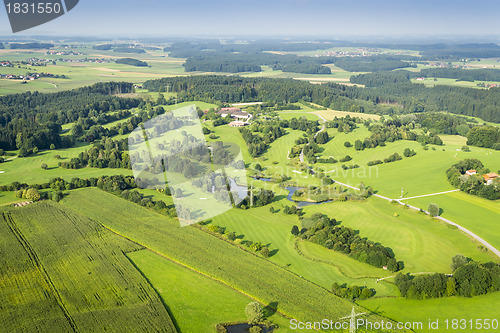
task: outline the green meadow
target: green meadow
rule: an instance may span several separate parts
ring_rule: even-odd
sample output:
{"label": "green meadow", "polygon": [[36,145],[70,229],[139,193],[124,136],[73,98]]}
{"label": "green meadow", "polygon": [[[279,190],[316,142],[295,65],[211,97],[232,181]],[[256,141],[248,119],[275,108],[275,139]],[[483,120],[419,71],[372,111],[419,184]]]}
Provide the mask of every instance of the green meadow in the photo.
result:
{"label": "green meadow", "polygon": [[[445,171],[452,165],[462,159],[473,158],[479,158],[484,165],[495,171],[500,168],[500,154],[494,150],[476,147],[470,147],[470,152],[464,152],[459,149],[463,146],[463,138],[456,136],[443,136],[444,146],[429,145],[426,151],[419,143],[405,140],[387,143],[385,147],[378,147],[357,152],[354,147],[346,148],[344,142],[349,141],[352,145],[357,138],[362,141],[371,134],[365,127],[361,127],[348,134],[344,133],[339,133],[334,129],[328,129],[329,136],[334,138],[321,147],[325,150],[320,154],[325,157],[334,156],[337,160],[347,155],[353,157],[352,161],[343,163],[319,165],[322,169],[328,172],[332,179],[353,185],[357,185],[361,182],[374,187],[379,194],[393,198],[399,198],[403,189],[404,198],[446,191],[455,189],[447,182]],[[397,152],[402,156],[405,148],[413,149],[418,154],[409,158],[405,157],[400,161],[368,167],[366,163],[373,160],[383,159]],[[362,168],[349,170],[343,170],[339,167],[343,164],[349,165],[358,164]]]}
{"label": "green meadow", "polygon": [[[255,300],[246,295],[206,276],[184,267],[148,250],[143,250],[127,254],[139,270],[144,274],[166,302],[170,313],[171,313],[180,332],[213,332],[216,324],[247,320],[244,311],[247,304]],[[265,312],[270,315],[266,319],[279,326],[278,332],[291,332],[288,320],[269,308]],[[261,306],[266,307],[268,303]]]}
{"label": "green meadow", "polygon": [[500,248],[500,201],[493,201],[489,200],[462,192],[454,192],[441,195],[429,197],[418,198],[403,201],[420,208],[427,209],[429,203],[436,203],[442,211],[441,216],[450,220],[472,231],[484,239],[496,248]]}
{"label": "green meadow", "polygon": [[[498,320],[498,309],[500,306],[500,299],[498,292],[494,293],[470,298],[458,297],[444,298],[421,300],[410,300],[402,298],[376,298],[358,302],[368,308],[373,310],[382,315],[390,315],[396,320],[402,322],[421,322],[423,329],[415,332],[486,332],[495,330],[476,329],[474,325],[472,330],[470,327],[470,320],[475,324],[476,320],[489,319],[490,324],[494,320]],[[465,320],[469,326],[464,329],[452,329],[452,319]],[[437,319],[439,324],[438,329],[429,329],[429,319],[434,323]],[[448,320],[448,330],[446,324],[446,320]]]}

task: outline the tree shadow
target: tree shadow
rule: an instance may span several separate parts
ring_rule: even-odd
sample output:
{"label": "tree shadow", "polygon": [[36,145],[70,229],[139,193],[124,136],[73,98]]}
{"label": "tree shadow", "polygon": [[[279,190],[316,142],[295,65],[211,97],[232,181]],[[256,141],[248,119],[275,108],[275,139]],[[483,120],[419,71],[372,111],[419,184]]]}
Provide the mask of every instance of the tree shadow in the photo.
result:
{"label": "tree shadow", "polygon": [[272,316],[277,312],[278,306],[279,303],[275,301],[270,303],[263,308],[263,314],[265,318]]}
{"label": "tree shadow", "polygon": [[441,216],[443,214],[444,210],[443,208],[439,208],[439,211],[438,216]]}
{"label": "tree shadow", "polygon": [[279,249],[275,249],[271,251],[270,250],[269,257],[273,257],[275,255],[279,252]]}
{"label": "tree shadow", "polygon": [[[287,198],[287,195],[277,195],[276,197],[275,195],[273,202],[275,201],[279,201],[283,199]],[[278,209],[276,212],[279,211]]]}

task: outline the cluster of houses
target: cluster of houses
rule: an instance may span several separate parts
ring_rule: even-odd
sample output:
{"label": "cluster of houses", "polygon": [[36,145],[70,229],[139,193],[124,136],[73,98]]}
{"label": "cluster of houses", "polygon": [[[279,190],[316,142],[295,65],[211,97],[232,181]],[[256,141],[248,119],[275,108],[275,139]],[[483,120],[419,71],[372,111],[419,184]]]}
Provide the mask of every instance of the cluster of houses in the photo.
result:
{"label": "cluster of houses", "polygon": [[372,56],[373,54],[377,54],[381,53],[381,49],[371,48],[359,48],[355,51],[325,51],[323,55],[323,56],[336,57],[361,57]]}
{"label": "cluster of houses", "polygon": [[8,61],[0,61],[0,66],[5,67],[12,67],[12,63]]}
{"label": "cluster of houses", "polygon": [[[234,127],[243,127],[251,124],[252,123],[248,123],[253,116],[251,114],[241,110],[241,109],[234,107],[229,107],[227,108],[221,108],[221,109],[217,111],[217,114],[221,116],[223,118],[229,117],[233,119],[233,121],[228,124],[229,126]],[[203,112],[208,112],[208,109]]]}
{"label": "cluster of houses", "polygon": [[[37,66],[45,66],[49,63],[54,62],[52,61],[71,63],[108,63],[114,61],[113,59],[97,58],[91,58],[75,59],[69,58],[49,59],[35,58],[31,58],[20,62],[24,65]],[[75,54],[66,54],[69,55],[78,55],[80,52],[72,52]],[[50,53],[60,55],[57,53]],[[65,52],[68,53],[73,53],[71,52]]]}
{"label": "cluster of houses", "polygon": [[32,75],[26,76],[22,75],[4,74],[0,74],[0,79],[20,80],[34,80],[38,78],[36,75]]}
{"label": "cluster of houses", "polygon": [[20,80],[27,81],[32,81],[38,79],[42,77],[54,77],[54,75],[49,73],[30,73],[26,75],[1,74],[0,75],[0,79]]}
{"label": "cluster of houses", "polygon": [[252,115],[246,112],[245,112],[238,108],[234,107],[230,107],[228,108],[221,108],[217,113],[223,118],[230,116],[229,117],[236,120],[229,123],[229,126],[234,127],[243,127],[250,124],[249,121],[252,117]]}
{"label": "cluster of houses", "polygon": [[82,52],[68,51],[52,51],[50,50],[45,53],[47,55],[51,55],[68,56],[76,56],[83,55],[83,53]]}
{"label": "cluster of houses", "polygon": [[[483,177],[484,180],[486,185],[492,185],[494,180],[498,178],[499,176],[498,174],[494,173],[487,173],[489,174],[484,174]],[[467,170],[465,174],[469,176],[476,175],[477,173],[477,171],[473,169],[471,170]]]}
{"label": "cluster of houses", "polygon": [[23,207],[29,205],[33,203],[32,201],[26,201],[22,202],[14,204],[14,207]]}

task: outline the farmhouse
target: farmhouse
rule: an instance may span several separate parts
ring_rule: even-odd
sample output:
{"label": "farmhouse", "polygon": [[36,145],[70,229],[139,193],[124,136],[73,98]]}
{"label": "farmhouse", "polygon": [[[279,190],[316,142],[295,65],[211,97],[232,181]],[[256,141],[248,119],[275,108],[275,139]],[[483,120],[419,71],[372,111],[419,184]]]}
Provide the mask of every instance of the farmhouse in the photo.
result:
{"label": "farmhouse", "polygon": [[466,171],[466,175],[471,176],[476,174],[477,172],[476,170],[472,169],[473,170],[468,170]]}
{"label": "farmhouse", "polygon": [[229,116],[233,118],[244,120],[248,120],[248,119],[252,118],[252,115],[246,112],[242,111],[238,108],[230,107],[232,108],[222,108],[216,113],[222,116],[221,117],[225,118],[225,117]]}
{"label": "farmhouse", "polygon": [[491,185],[495,179],[499,177],[498,174],[494,173],[490,173],[483,175],[484,181],[485,181],[487,185]]}

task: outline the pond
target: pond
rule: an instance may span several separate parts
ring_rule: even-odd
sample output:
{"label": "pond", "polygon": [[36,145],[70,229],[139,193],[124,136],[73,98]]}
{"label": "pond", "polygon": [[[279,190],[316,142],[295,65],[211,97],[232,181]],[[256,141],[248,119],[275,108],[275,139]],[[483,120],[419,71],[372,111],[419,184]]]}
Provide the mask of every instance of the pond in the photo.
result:
{"label": "pond", "polygon": [[[287,196],[287,200],[288,200],[296,204],[297,204],[297,206],[301,208],[303,207],[322,204],[332,202],[332,200],[325,201],[319,202],[299,201],[293,200],[292,198],[294,194],[297,190],[301,189],[301,187],[291,186],[287,187],[284,188],[290,192]],[[267,182],[271,182],[273,178],[261,178],[253,177],[253,179]]]}

